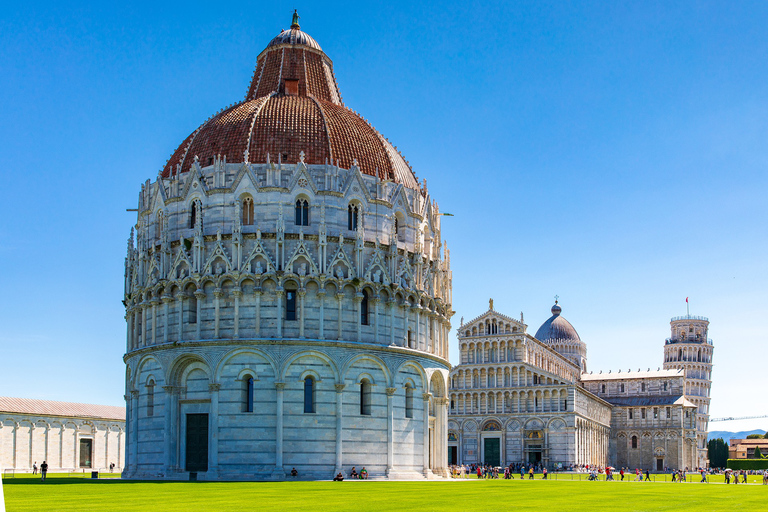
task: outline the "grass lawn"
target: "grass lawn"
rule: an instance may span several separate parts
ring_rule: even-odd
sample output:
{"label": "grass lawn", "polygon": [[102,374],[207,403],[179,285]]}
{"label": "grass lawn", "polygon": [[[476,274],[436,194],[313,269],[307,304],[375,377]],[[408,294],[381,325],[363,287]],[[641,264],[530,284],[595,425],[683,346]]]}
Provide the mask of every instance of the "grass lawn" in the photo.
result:
{"label": "grass lawn", "polygon": [[555,481],[485,480],[414,482],[282,482],[276,483],[134,482],[115,479],[93,480],[82,478],[52,475],[45,484],[26,476],[3,480],[7,512],[28,511],[54,512],[61,511],[190,511],[293,510],[366,512],[384,510],[445,511],[484,510],[559,510],[686,511],[762,510],[768,502],[768,486],[649,482],[598,482],[559,480]]}

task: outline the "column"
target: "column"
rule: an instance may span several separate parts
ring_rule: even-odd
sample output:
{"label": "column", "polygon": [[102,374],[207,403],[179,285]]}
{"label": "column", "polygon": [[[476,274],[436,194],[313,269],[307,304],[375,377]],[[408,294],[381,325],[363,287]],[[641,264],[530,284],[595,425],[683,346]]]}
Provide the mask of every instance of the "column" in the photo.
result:
{"label": "column", "polygon": [[121,469],[120,463],[122,454],[122,446],[123,430],[119,428],[117,438],[117,448],[116,467],[119,469],[117,470]]}
{"label": "column", "polygon": [[224,292],[219,288],[214,289],[214,305],[215,309],[214,330],[214,338],[218,339],[220,336],[220,301],[223,296],[224,298]]}
{"label": "column", "polygon": [[417,304],[410,308],[414,311],[415,321],[415,342],[414,344],[416,349],[423,350],[421,340],[420,326],[421,324],[421,306]]}
{"label": "column", "polygon": [[163,295],[162,300],[164,308],[163,336],[163,343],[169,343],[169,317],[170,303],[174,300],[172,296],[167,295]]}
{"label": "column", "polygon": [[255,301],[255,327],[254,325],[255,333],[255,337],[259,337],[260,335],[261,314],[260,307],[262,292],[260,288],[256,288],[254,291]]}
{"label": "column", "polygon": [[318,339],[324,339],[324,305],[326,294],[325,288],[319,288],[317,294],[318,299],[319,303],[319,332]]}
{"label": "column", "polygon": [[173,471],[175,465],[173,460],[175,454],[173,448],[172,440],[176,437],[174,430],[174,419],[175,413],[174,394],[175,388],[172,386],[162,386],[165,393],[165,397],[164,418],[165,422],[164,429],[164,470],[165,476],[169,476]]}
{"label": "column", "polygon": [[[111,426],[107,425],[105,430],[104,445],[105,443],[104,466],[105,468],[109,467],[109,439],[110,427]],[[47,447],[46,449],[46,458],[47,456]],[[46,435],[47,438],[47,432]]]}
{"label": "column", "polygon": [[[61,426],[59,430],[59,445],[58,464],[59,468],[63,468],[63,442],[64,442],[63,438],[65,426],[65,423],[62,422]],[[120,458],[119,445],[118,445],[118,462]],[[118,440],[119,442],[119,437]]]}
{"label": "column", "polygon": [[209,459],[209,466],[208,470],[210,475],[214,477],[218,475],[218,441],[219,433],[218,412],[219,392],[221,385],[217,383],[210,383],[209,388],[211,402],[210,409],[210,436]]}
{"label": "column", "polygon": [[394,416],[393,397],[396,392],[396,388],[392,387],[386,388],[387,398],[387,427],[388,431],[387,438],[387,465],[386,474],[389,476],[393,468],[394,460],[393,446],[394,444]]}
{"label": "column", "polygon": [[336,294],[338,310],[337,334],[337,340],[343,340],[342,325],[342,309],[344,294],[340,292]]}
{"label": "column", "polygon": [[201,289],[197,289],[194,294],[197,300],[196,303],[196,339],[199,340],[201,339],[201,326],[203,322],[202,315],[202,301],[205,299],[206,295]]}
{"label": "column", "polygon": [[125,318],[127,326],[126,327],[126,352],[130,352],[133,348],[132,333],[132,326],[133,324],[132,313],[126,313]]}
{"label": "column", "polygon": [[409,307],[408,302],[404,299],[401,305],[403,312],[403,335],[404,345],[411,349],[408,337]]}
{"label": "column", "polygon": [[343,391],[345,387],[345,384],[335,384],[336,396],[336,454],[335,452],[336,459],[334,472],[334,476],[339,473],[344,474],[343,469],[342,451],[343,433]]}
{"label": "column", "polygon": [[429,443],[429,404],[431,396],[429,393],[423,393],[422,397],[423,399],[423,421],[424,433],[423,448],[423,474],[428,477],[429,469],[429,452],[430,448]]}
{"label": "column", "polygon": [[240,287],[236,287],[232,289],[232,294],[234,298],[234,319],[233,336],[235,339],[239,338],[240,309],[240,299],[242,296],[242,291]]}
{"label": "column", "polygon": [[276,382],[275,384],[277,397],[276,410],[276,458],[275,469],[273,475],[282,478],[285,476],[283,466],[283,406],[285,382]]}
{"label": "column", "polygon": [[395,307],[396,301],[393,296],[387,302],[387,308],[389,309],[390,317],[390,323],[389,327],[390,337],[390,346],[395,346],[395,328],[394,324],[395,318]]}
{"label": "column", "polygon": [[276,321],[277,327],[277,337],[280,338],[282,337],[283,318],[283,305],[285,292],[283,288],[280,287],[275,289],[277,304],[277,317]]}
{"label": "column", "polygon": [[371,301],[374,307],[374,342],[377,343],[379,342],[379,304],[380,300],[378,296],[375,296]]}
{"label": "column", "polygon": [[361,318],[361,305],[363,297],[363,293],[357,293],[354,299],[355,303],[356,319],[355,323],[357,327],[357,341],[362,341],[362,336],[361,331],[362,327]]}
{"label": "column", "polygon": [[297,293],[299,300],[299,337],[305,337],[304,331],[305,327],[305,299],[306,291],[304,288],[300,288]]}
{"label": "column", "polygon": [[176,295],[177,306],[178,310],[178,329],[176,341],[181,343],[183,340],[183,314],[184,306],[183,308],[184,300],[188,300],[188,296],[182,291],[179,291]]}
{"label": "column", "polygon": [[157,343],[156,338],[157,324],[156,320],[157,314],[157,306],[159,302],[155,298],[149,303],[151,304],[152,318],[152,325],[151,323],[152,331],[152,345],[155,345]]}

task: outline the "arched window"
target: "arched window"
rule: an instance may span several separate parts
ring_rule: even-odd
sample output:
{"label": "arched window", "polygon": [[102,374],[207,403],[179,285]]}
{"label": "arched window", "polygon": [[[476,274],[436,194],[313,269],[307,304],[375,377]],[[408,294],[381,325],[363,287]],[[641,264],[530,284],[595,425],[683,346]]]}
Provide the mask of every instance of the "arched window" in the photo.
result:
{"label": "arched window", "polygon": [[285,320],[296,320],[296,290],[286,290],[286,301],[285,308],[286,306],[285,315]]}
{"label": "arched window", "polygon": [[607,385],[603,384],[601,386],[601,393],[605,393],[606,391],[606,386]]}
{"label": "arched window", "polygon": [[195,228],[199,217],[201,214],[201,202],[198,200],[196,200],[191,203],[190,209],[190,213],[189,217],[190,221],[189,228]]}
{"label": "arched window", "polygon": [[646,389],[646,385],[645,382],[642,382],[641,385],[641,390],[643,393]]}
{"label": "arched window", "polygon": [[246,197],[242,203],[242,225],[253,225],[254,221],[254,204],[252,198]]}
{"label": "arched window", "polygon": [[187,307],[186,306],[185,316],[184,320],[188,323],[193,324],[197,324],[197,299],[193,292],[191,293],[186,301],[184,301]]}
{"label": "arched window", "polygon": [[350,203],[348,207],[348,229],[352,231],[357,231],[358,227],[360,207],[356,205]]}
{"label": "arched window", "polygon": [[625,392],[625,386],[622,382],[620,385],[620,392],[623,393]]}
{"label": "arched window", "polygon": [[147,416],[152,417],[154,413],[154,392],[155,382],[151,378],[147,384]]}
{"label": "arched window", "polygon": [[371,384],[367,379],[363,379],[360,384],[360,415],[371,415]]}
{"label": "arched window", "polygon": [[309,226],[309,208],[308,201],[304,199],[297,199],[295,206],[295,225],[300,226]]}
{"label": "arched window", "polygon": [[368,317],[369,305],[368,294],[367,290],[363,290],[362,294],[363,296],[361,302],[360,311],[361,317],[360,319],[361,325],[369,325]]}
{"label": "arched window", "polygon": [[316,413],[315,404],[315,379],[311,376],[307,376],[304,380],[304,413]]}
{"label": "arched window", "polygon": [[633,435],[631,439],[631,444],[633,449],[637,449],[638,447],[638,437]]}
{"label": "arched window", "polygon": [[243,383],[243,412],[253,412],[254,388],[254,380],[252,376],[249,375],[244,378]]}

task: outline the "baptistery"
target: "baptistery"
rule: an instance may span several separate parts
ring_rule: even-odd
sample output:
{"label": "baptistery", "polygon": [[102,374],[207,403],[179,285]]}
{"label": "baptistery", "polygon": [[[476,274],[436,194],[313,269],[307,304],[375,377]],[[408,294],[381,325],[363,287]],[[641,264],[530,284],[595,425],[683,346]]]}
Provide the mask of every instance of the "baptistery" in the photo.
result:
{"label": "baptistery", "polygon": [[436,202],[397,149],[361,115],[344,106],[331,61],[314,39],[301,30],[296,13],[291,27],[273,38],[259,56],[246,97],[209,117],[180,144],[154,180],[141,185],[136,226],[132,227],[125,264],[127,455],[124,477],[148,479],[283,479],[295,470],[299,478],[326,479],[364,466],[373,478],[421,478],[446,475],[448,336],[452,313],[450,255],[441,235],[441,213]]}

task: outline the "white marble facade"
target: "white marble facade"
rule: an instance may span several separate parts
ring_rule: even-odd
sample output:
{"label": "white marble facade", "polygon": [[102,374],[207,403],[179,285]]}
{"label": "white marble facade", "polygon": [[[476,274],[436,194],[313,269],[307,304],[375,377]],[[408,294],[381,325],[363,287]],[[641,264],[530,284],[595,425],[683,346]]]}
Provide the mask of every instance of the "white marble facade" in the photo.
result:
{"label": "white marble facade", "polygon": [[[16,399],[0,397],[0,468],[22,473],[31,472],[34,464],[39,467],[43,461],[47,461],[50,472],[91,471],[91,470],[108,471],[112,463],[116,472],[122,471],[125,451],[125,409],[116,407],[95,406],[36,400]],[[95,410],[95,415],[82,415],[83,408]]]}

